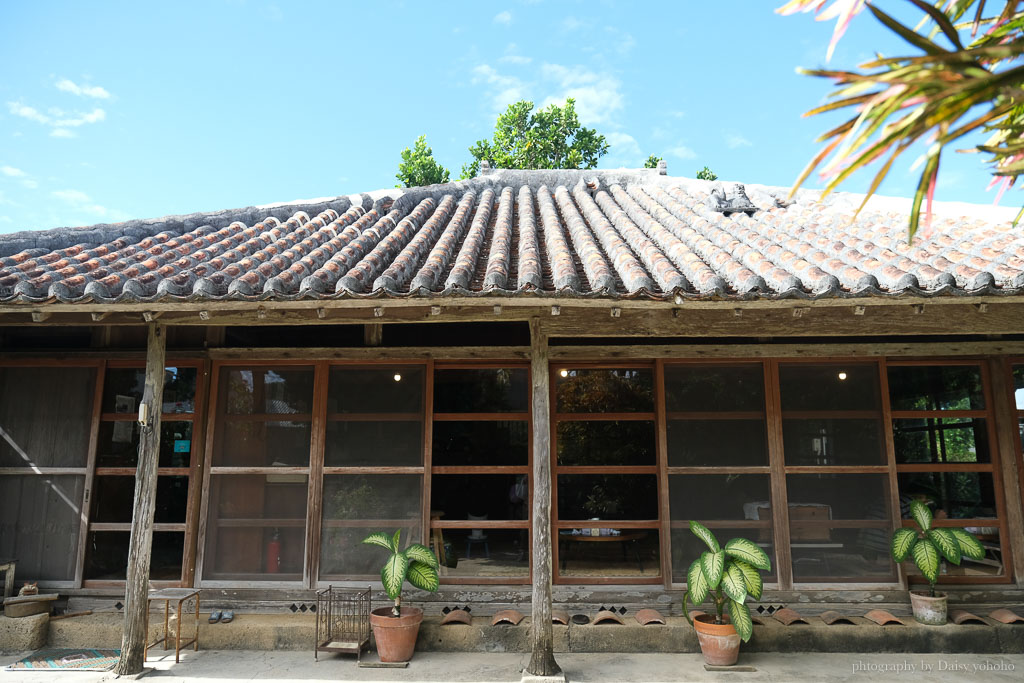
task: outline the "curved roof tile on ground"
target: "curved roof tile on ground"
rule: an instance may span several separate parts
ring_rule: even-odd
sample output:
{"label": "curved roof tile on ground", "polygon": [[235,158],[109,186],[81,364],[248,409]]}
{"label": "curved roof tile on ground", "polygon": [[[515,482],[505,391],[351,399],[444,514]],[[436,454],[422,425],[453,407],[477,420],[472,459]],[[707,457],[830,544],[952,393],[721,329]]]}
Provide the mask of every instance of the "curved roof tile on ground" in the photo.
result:
{"label": "curved roof tile on ground", "polygon": [[0,303],[130,302],[227,300],[248,301],[382,297],[527,296],[670,299],[762,299],[1024,294],[1024,229],[1012,230],[1008,221],[990,221],[992,209],[961,204],[954,212],[938,210],[930,236],[906,243],[906,215],[893,200],[873,199],[853,224],[849,221],[861,197],[839,194],[820,202],[816,192],[802,192],[787,206],[784,188],[747,187],[757,212],[725,214],[713,210],[707,200],[714,183],[658,175],[655,170],[623,171],[497,171],[468,181],[321,200],[97,226],[21,233],[0,237]]}

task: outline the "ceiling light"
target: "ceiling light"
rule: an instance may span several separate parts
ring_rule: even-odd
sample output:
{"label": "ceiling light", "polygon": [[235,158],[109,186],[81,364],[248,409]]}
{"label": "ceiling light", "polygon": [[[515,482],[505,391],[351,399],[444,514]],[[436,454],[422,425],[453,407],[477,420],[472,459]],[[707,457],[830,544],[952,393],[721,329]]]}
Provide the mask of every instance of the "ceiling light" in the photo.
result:
{"label": "ceiling light", "polygon": [[402,378],[402,374],[397,373],[395,374],[394,374],[393,378],[395,382],[400,382]]}
{"label": "ceiling light", "polygon": [[847,379],[847,373],[845,372],[839,372],[838,375],[838,379],[842,381]]}
{"label": "ceiling light", "polygon": [[562,369],[559,374],[560,374],[560,376],[564,378],[568,376],[569,373],[567,369]]}

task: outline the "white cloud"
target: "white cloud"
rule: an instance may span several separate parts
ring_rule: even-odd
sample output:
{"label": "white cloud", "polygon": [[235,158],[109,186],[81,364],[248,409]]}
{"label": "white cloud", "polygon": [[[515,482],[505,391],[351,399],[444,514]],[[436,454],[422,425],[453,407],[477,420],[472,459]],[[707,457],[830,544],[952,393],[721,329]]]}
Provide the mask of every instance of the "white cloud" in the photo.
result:
{"label": "white cloud", "polygon": [[78,85],[68,79],[61,79],[56,84],[56,89],[76,95],[100,99],[106,99],[110,97],[110,93],[102,87],[98,86]]}
{"label": "white cloud", "polygon": [[493,18],[493,22],[498,24],[509,25],[512,20],[512,14],[506,10],[499,13]]}
{"label": "white cloud", "polygon": [[681,159],[688,160],[697,158],[697,154],[690,148],[684,145],[679,145],[668,150],[668,153]]}
{"label": "white cloud", "polygon": [[53,191],[51,194],[55,197],[69,203],[78,204],[89,202],[90,198],[87,194],[81,191],[71,189],[73,190],[65,190]]}
{"label": "white cloud", "polygon": [[7,102],[9,113],[54,128],[49,135],[59,138],[70,138],[76,136],[66,128],[70,127],[77,127],[87,124],[97,123],[105,120],[106,112],[100,108],[95,108],[90,112],[75,112],[69,115],[65,111],[54,107],[49,109],[49,115],[44,114],[33,107],[24,104],[20,101]]}
{"label": "white cloud", "polygon": [[500,62],[518,65],[526,65],[532,63],[532,58],[526,57],[519,55],[506,55],[498,59]]}
{"label": "white cloud", "polygon": [[92,112],[84,113],[79,113],[77,117],[55,120],[52,125],[59,127],[77,127],[86,124],[96,123],[105,120],[106,116],[105,111],[100,108],[95,108]]}
{"label": "white cloud", "polygon": [[38,187],[38,183],[34,180],[26,179],[21,181],[22,186],[28,189],[35,189]]}
{"label": "white cloud", "polygon": [[[51,191],[51,195],[67,203],[75,210],[89,215],[114,221],[126,220],[130,216],[124,212],[93,203],[91,198],[84,192],[74,189]],[[79,220],[73,221],[74,222],[86,222]]]}
{"label": "white cloud", "polygon": [[0,166],[0,171],[4,176],[11,177],[23,177],[27,175],[23,170],[7,165],[3,166]]}
{"label": "white cloud", "polygon": [[628,134],[619,132],[606,133],[605,137],[611,146],[611,152],[615,157],[634,156],[640,154],[640,148],[638,143],[634,137]]}
{"label": "white cloud", "polygon": [[62,138],[72,138],[76,137],[75,133],[69,130],[62,128],[58,128],[53,130],[50,134],[51,137]]}
{"label": "white cloud", "polygon": [[7,102],[9,112],[13,115],[28,119],[39,123],[46,124],[50,124],[50,117],[46,116],[31,106],[25,105],[19,102]]}
{"label": "white cloud", "polygon": [[733,133],[725,135],[725,143],[729,149],[735,149],[743,147],[749,147],[754,144],[741,135]]}
{"label": "white cloud", "polygon": [[477,84],[487,84],[493,109],[498,112],[504,112],[508,105],[515,102],[526,98],[526,85],[517,77],[503,75],[492,67],[486,64],[482,64],[475,67],[472,71],[472,83]]}
{"label": "white cloud", "polygon": [[8,216],[4,215],[5,216],[0,216],[0,223],[11,223],[12,219]]}
{"label": "white cloud", "polygon": [[562,28],[566,31],[575,31],[584,28],[588,28],[591,24],[588,22],[583,21],[574,16],[570,15],[565,18],[562,22]]}
{"label": "white cloud", "polygon": [[576,103],[576,110],[582,123],[592,125],[608,123],[615,113],[624,107],[624,99],[620,91],[621,83],[617,78],[605,73],[595,73],[583,67],[567,67],[556,64],[543,64],[542,75],[546,80],[558,82],[558,94],[548,96],[540,106],[545,107],[551,104],[561,104],[568,98],[573,98]]}

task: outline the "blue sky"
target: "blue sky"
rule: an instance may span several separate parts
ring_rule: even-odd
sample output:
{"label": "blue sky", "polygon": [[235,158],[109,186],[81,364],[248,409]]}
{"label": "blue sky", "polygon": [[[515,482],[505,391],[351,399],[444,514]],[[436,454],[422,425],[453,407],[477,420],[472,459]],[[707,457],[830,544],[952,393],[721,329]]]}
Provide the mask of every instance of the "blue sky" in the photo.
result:
{"label": "blue sky", "polygon": [[[726,180],[789,186],[816,150],[814,139],[830,121],[800,115],[824,99],[830,83],[795,74],[796,66],[823,66],[833,25],[808,16],[780,17],[772,12],[783,0],[616,2],[609,0],[505,0],[501,2],[267,2],[263,0],[212,0],[196,3],[1,1],[0,22],[5,28],[0,48],[0,232],[98,223],[368,191],[394,185],[400,151],[424,133],[437,158],[457,178],[470,144],[491,134],[497,114],[518,98],[544,104],[575,96],[581,121],[606,136],[612,145],[600,168],[638,167],[650,153],[666,157],[670,174],[691,177],[706,164]],[[993,198],[979,155],[945,155],[936,199],[989,203]],[[843,67],[867,60],[877,49],[892,56],[905,50],[868,14],[857,17],[828,66]],[[882,187],[881,194],[909,196],[917,183],[908,158]],[[871,178],[862,176],[843,189],[862,192]],[[1010,192],[1002,203],[1019,202],[1018,192]]]}

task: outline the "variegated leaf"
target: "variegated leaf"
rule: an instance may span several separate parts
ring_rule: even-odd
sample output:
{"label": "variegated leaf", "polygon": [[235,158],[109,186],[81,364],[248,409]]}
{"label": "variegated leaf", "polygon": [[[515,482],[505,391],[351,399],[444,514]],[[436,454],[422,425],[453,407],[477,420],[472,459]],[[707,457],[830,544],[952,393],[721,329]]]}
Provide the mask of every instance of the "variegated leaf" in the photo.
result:
{"label": "variegated leaf", "polygon": [[903,562],[906,558],[914,542],[917,538],[917,532],[909,528],[900,528],[894,532],[891,543],[891,551],[893,559],[897,562]]}
{"label": "variegated leaf", "polygon": [[397,529],[395,533],[393,539],[393,546],[394,552],[398,552],[400,548],[400,541],[401,529]]}
{"label": "variegated leaf", "polygon": [[925,533],[945,559],[955,565],[959,565],[961,560],[961,550],[956,538],[948,529],[942,528],[932,528]]}
{"label": "variegated leaf", "polygon": [[741,560],[733,559],[732,564],[736,566],[743,575],[746,588],[748,595],[754,600],[759,600],[763,592],[763,580],[758,570],[754,567]]}
{"label": "variegated leaf", "polygon": [[725,545],[725,553],[731,557],[742,561],[758,569],[770,571],[771,567],[770,559],[763,549],[755,543],[749,540],[742,538],[733,538]]}
{"label": "variegated leaf", "polygon": [[397,550],[392,544],[392,540],[389,535],[381,532],[375,532],[362,541],[362,543],[367,544],[376,545],[387,549],[392,552],[396,552]]}
{"label": "variegated leaf", "polygon": [[410,584],[417,588],[430,592],[437,592],[439,585],[439,581],[438,570],[434,567],[419,561],[414,561],[409,564],[406,576]]}
{"label": "variegated leaf", "polygon": [[408,559],[412,561],[418,561],[436,569],[439,568],[439,563],[433,552],[428,548],[420,544],[412,544],[405,550],[405,554]]}
{"label": "variegated leaf", "polygon": [[747,593],[744,576],[741,570],[731,561],[725,564],[721,582],[722,587],[726,595],[733,600],[741,603],[745,601]]}
{"label": "variegated leaf", "polygon": [[947,529],[956,539],[961,550],[962,555],[975,560],[982,560],[985,556],[985,549],[974,535],[962,529],[956,528]]}
{"label": "variegated leaf", "polygon": [[752,619],[747,604],[730,599],[727,602],[727,607],[731,622],[743,641],[747,643],[752,635]]}
{"label": "variegated leaf", "polygon": [[708,582],[701,569],[700,559],[697,559],[690,565],[687,576],[687,590],[692,601],[695,606],[703,603],[707,596],[710,588]]}
{"label": "variegated leaf", "polygon": [[926,504],[917,500],[910,502],[910,510],[911,516],[918,524],[921,528],[921,530],[926,532],[930,527],[932,519],[932,513]]}
{"label": "variegated leaf", "polygon": [[718,552],[721,548],[715,537],[711,531],[697,521],[691,520],[689,523],[689,527],[694,534],[703,541],[712,552]]}
{"label": "variegated leaf", "polygon": [[937,581],[938,577],[939,561],[939,555],[938,551],[930,540],[926,538],[916,540],[911,549],[911,555],[915,564],[929,582],[933,584]]}
{"label": "variegated leaf", "polygon": [[404,554],[396,552],[389,559],[382,569],[381,574],[382,581],[385,591],[390,599],[395,600],[401,595],[402,585],[405,580],[408,566],[408,560]]}
{"label": "variegated leaf", "polygon": [[721,580],[724,568],[724,560],[725,552],[720,550],[716,552],[706,552],[702,553],[700,560],[702,571],[708,582],[710,590],[714,590],[718,587]]}

